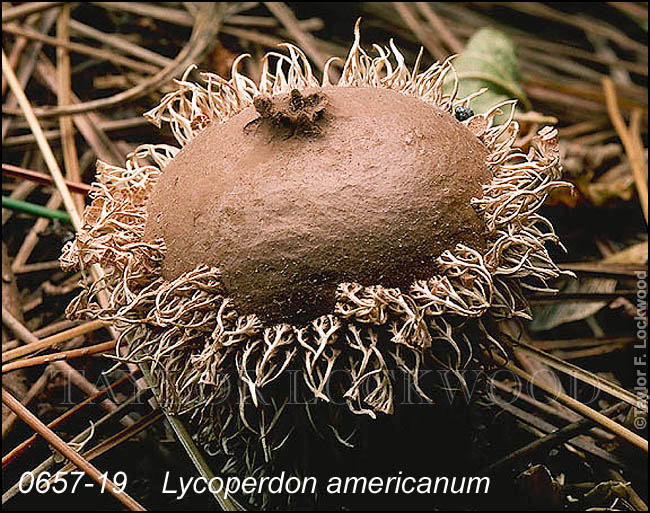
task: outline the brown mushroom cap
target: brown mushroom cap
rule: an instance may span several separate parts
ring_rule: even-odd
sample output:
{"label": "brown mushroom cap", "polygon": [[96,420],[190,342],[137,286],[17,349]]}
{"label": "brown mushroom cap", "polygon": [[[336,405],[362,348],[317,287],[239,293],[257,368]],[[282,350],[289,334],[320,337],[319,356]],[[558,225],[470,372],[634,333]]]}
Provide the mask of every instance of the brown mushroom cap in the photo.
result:
{"label": "brown mushroom cap", "polygon": [[[262,119],[252,105],[224,123],[214,123],[188,143],[168,165],[149,199],[145,239],[164,238],[167,249],[162,271],[164,279],[172,279],[203,264],[221,268],[225,290],[240,314],[255,314],[266,323],[287,322],[301,324],[333,310],[337,285],[342,282],[398,287],[406,291],[413,281],[437,274],[435,258],[460,242],[480,250],[485,246],[484,227],[470,202],[492,178],[486,163],[488,150],[468,129],[449,114],[414,97],[380,88],[328,87],[302,93],[322,92],[324,109],[313,126],[269,115]],[[287,95],[274,99],[280,112],[293,100]]]}

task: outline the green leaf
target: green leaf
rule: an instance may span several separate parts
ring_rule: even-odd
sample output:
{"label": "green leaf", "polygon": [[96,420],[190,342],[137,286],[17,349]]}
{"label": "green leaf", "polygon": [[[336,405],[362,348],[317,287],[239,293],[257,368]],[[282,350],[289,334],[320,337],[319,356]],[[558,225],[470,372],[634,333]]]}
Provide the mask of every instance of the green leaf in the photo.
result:
{"label": "green leaf", "polygon": [[[520,79],[515,45],[507,35],[493,28],[483,28],[474,34],[468,43],[464,51],[455,59],[453,63],[459,78],[459,96],[464,97],[483,88],[487,88],[486,92],[470,101],[470,106],[476,114],[484,113],[496,104],[505,100],[516,98],[525,109],[530,109],[530,104],[520,85]],[[446,87],[452,87],[449,82]],[[501,121],[497,116],[497,122]]]}

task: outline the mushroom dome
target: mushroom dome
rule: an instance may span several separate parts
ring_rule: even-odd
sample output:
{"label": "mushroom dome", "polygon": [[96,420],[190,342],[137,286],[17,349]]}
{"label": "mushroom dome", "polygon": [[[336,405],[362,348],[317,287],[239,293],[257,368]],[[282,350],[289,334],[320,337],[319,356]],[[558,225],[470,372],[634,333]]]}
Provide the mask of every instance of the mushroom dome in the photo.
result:
{"label": "mushroom dome", "polygon": [[[414,281],[438,274],[436,259],[447,249],[463,244],[483,251],[485,245],[484,224],[470,203],[493,178],[487,164],[489,152],[481,140],[449,113],[413,97],[389,89],[328,86],[266,97],[268,101],[255,103],[223,123],[215,123],[197,135],[169,162],[148,200],[145,240],[164,239],[166,250],[161,273],[169,281],[203,264],[220,268],[225,295],[232,298],[239,314],[256,314],[264,323],[304,323],[334,310],[338,283],[349,282],[407,290]],[[310,101],[319,108],[309,111]]]}
{"label": "mushroom dome", "polygon": [[[191,66],[146,117],[158,126],[168,125],[178,144],[142,144],[129,154],[123,167],[101,162],[80,232],[63,249],[62,268],[83,271],[98,263],[98,280],[82,280],[82,291],[67,307],[68,316],[109,320],[118,332],[115,358],[145,365],[159,405],[190,420],[193,436],[209,454],[223,456],[224,468],[237,475],[266,475],[286,454],[293,469],[295,447],[313,437],[349,447],[359,427],[354,415],[394,414],[407,387],[428,403],[450,390],[450,374],[465,388],[462,370],[494,365],[494,354],[507,359],[509,346],[498,339],[499,320],[531,317],[524,291],[553,292],[548,282],[566,273],[553,260],[546,245],[560,243],[551,223],[539,211],[553,189],[564,187],[556,129],[547,127],[521,138],[512,99],[475,114],[469,104],[483,89],[459,98],[458,78],[449,59],[421,70],[421,54],[410,69],[396,46],[374,46],[374,58],[361,48],[358,23],[354,42],[335,86],[329,79],[330,58],[323,66],[322,79],[317,79],[304,52],[291,44],[262,58],[259,81],[238,71],[246,54],[235,59],[229,79],[205,71],[198,82],[190,80]],[[506,120],[496,125],[495,116],[503,114]]]}

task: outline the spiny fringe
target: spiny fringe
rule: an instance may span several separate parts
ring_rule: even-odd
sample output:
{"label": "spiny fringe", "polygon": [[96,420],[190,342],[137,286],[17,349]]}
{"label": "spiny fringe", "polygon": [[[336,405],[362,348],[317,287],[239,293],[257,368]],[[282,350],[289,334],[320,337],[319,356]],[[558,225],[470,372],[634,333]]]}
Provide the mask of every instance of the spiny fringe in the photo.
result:
{"label": "spiny fringe", "polygon": [[[85,210],[83,230],[65,247],[61,262],[65,269],[83,269],[97,262],[107,271],[104,280],[88,286],[69,306],[67,314],[111,320],[120,333],[115,359],[149,363],[160,403],[173,413],[190,413],[197,424],[197,435],[210,451],[227,456],[226,468],[260,473],[256,444],[261,444],[262,458],[267,463],[288,438],[292,427],[279,428],[286,407],[289,370],[299,372],[298,394],[315,429],[327,424],[338,441],[349,446],[349,436],[341,435],[340,420],[320,424],[312,418],[321,410],[308,403],[317,399],[325,409],[344,402],[354,414],[392,413],[395,407],[390,369],[396,367],[407,373],[423,399],[432,400],[420,380],[420,368],[446,369],[456,374],[463,385],[459,371],[474,358],[473,349],[481,339],[506,354],[482,323],[485,318],[530,317],[521,288],[550,291],[546,282],[562,274],[545,249],[546,242],[560,244],[549,221],[537,213],[550,191],[562,185],[556,129],[541,129],[528,155],[513,146],[520,128],[513,119],[514,101],[507,101],[464,122],[490,151],[488,164],[495,178],[472,203],[486,224],[488,247],[484,254],[462,245],[444,252],[438,259],[441,275],[415,282],[408,291],[349,283],[339,284],[334,311],[302,327],[281,324],[265,328],[255,316],[240,316],[224,291],[218,268],[200,266],[170,282],[160,276],[165,250],[164,241],[143,242],[147,198],[164,168],[180,149],[164,145],[143,145],[128,157],[125,169],[99,163],[90,206]],[[327,78],[318,84],[303,52],[287,43],[288,56],[272,52],[264,58],[262,79],[257,83],[237,72],[243,55],[234,62],[230,81],[210,73],[202,74],[205,86],[186,81],[189,70],[178,83],[179,90],[164,97],[160,105],[145,115],[155,123],[168,122],[181,147],[213,121],[223,122],[250,104],[256,95],[327,85]],[[420,55],[412,71],[407,70],[402,56],[391,41],[391,49],[374,46],[380,56],[371,58],[361,48],[357,23],[354,44],[345,63],[339,86],[388,88],[417,97],[450,113],[481,92],[457,100],[457,80],[447,96],[441,88],[447,74],[455,75],[449,59],[419,73]],[[99,288],[105,288],[110,294],[109,308],[101,309],[94,298]],[[510,117],[503,125],[493,126],[493,118],[509,106]],[[272,74],[270,57],[278,58]],[[398,64],[390,63],[391,51]],[[234,398],[230,387],[238,389]]]}
{"label": "spiny fringe", "polygon": [[[182,147],[213,122],[224,122],[252,104],[255,97],[261,94],[275,95],[289,92],[294,89],[303,90],[307,88],[329,86],[328,71],[336,56],[328,60],[324,67],[323,80],[319,82],[314,75],[306,55],[296,46],[286,43],[281,45],[288,50],[289,56],[272,51],[263,56],[261,77],[257,83],[239,72],[240,63],[250,54],[243,54],[234,61],[231,70],[231,79],[227,80],[216,74],[207,72],[200,73],[203,85],[186,80],[195,66],[189,67],[181,79],[175,81],[179,88],[163,97],[159,105],[143,115],[158,127],[164,122],[168,123],[175,138]],[[360,46],[359,21],[355,27],[355,41],[345,62],[342,74],[336,86],[386,88],[417,97],[423,101],[451,113],[456,106],[467,105],[470,99],[483,91],[462,99],[457,99],[458,81],[450,58],[441,64],[435,63],[423,72],[419,72],[422,51],[411,71],[406,67],[403,56],[391,40],[390,49],[372,45],[380,56],[371,58]],[[443,94],[443,84],[450,73],[453,79],[452,92]],[[391,52],[396,61],[395,66],[391,62]],[[275,65],[270,64],[272,59],[276,60]]]}

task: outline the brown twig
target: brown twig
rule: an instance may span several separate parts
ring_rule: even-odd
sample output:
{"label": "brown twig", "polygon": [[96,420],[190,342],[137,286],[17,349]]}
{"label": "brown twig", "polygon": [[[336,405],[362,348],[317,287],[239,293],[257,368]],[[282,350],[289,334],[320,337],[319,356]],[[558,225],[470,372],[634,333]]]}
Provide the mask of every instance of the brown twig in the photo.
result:
{"label": "brown twig", "polygon": [[[125,428],[100,443],[91,449],[83,453],[83,457],[88,461],[91,461],[107,452],[145,430],[158,421],[165,415],[159,408],[150,412],[136,421],[133,425]],[[72,471],[75,467],[71,464],[66,464],[59,472],[66,473]]]}
{"label": "brown twig", "polygon": [[[100,118],[99,122],[95,127],[103,132],[114,132],[121,131],[148,125],[150,124],[144,117],[136,117],[127,119],[109,120]],[[12,136],[5,138],[3,146],[6,148],[19,147],[34,144],[36,140],[32,133],[21,135]],[[56,129],[44,130],[44,135],[48,141],[57,141],[61,136],[60,130]],[[17,127],[21,124],[16,122]]]}
{"label": "brown twig", "polygon": [[600,262],[576,262],[558,265],[561,269],[571,271],[577,274],[590,275],[602,277],[621,278],[635,278],[637,272],[647,270],[647,266],[628,264],[615,264]]}
{"label": "brown twig", "polygon": [[[66,320],[57,321],[53,323],[38,329],[33,332],[33,335],[37,337],[45,337],[66,329],[73,327],[77,324],[75,321],[64,319]],[[20,341],[16,339],[3,343],[2,352],[4,352],[18,346]]]}
{"label": "brown twig", "polygon": [[647,454],[648,452],[648,441],[621,425],[613,421],[607,417],[575,399],[554,389],[550,386],[515,366],[510,362],[506,362],[505,367],[518,376],[543,390],[556,400],[587,418],[593,421],[629,442],[633,445],[639,448]]}
{"label": "brown twig", "polygon": [[14,73],[3,50],[2,53],[2,66],[3,74],[7,76],[9,86],[16,96],[19,104],[24,113],[32,131],[37,138],[37,142],[56,185],[62,196],[63,202],[76,230],[81,229],[81,219],[71,195],[68,189],[56,159],[43,135],[40,125],[27,98]]}
{"label": "brown twig", "polygon": [[[50,373],[48,368],[46,368],[39,378],[34,382],[20,402],[25,406],[28,406],[35,397],[41,393],[49,381],[50,377]],[[12,428],[18,418],[14,412],[2,421],[2,439],[4,439],[7,434]]]}
{"label": "brown twig", "polygon": [[130,510],[135,511],[144,511],[144,508],[125,492],[118,492],[118,489],[112,481],[107,478],[105,474],[100,473],[98,469],[88,462],[80,455],[72,449],[57,435],[18,401],[8,392],[3,387],[2,394],[2,401],[33,429],[43,437],[47,442],[84,472],[99,485],[105,487],[106,490],[126,507]]}
{"label": "brown twig", "polygon": [[110,341],[82,348],[29,358],[23,359],[2,365],[2,373],[9,372],[18,369],[71,359],[103,353],[115,348],[116,341]]}
{"label": "brown twig", "polygon": [[102,328],[106,327],[106,323],[99,320],[95,320],[72,328],[32,343],[26,344],[15,349],[7,351],[2,353],[2,361],[5,363],[17,358],[54,346],[63,342],[92,332]]}
{"label": "brown twig", "polygon": [[11,24],[3,25],[3,32],[9,33],[35,40],[45,44],[54,46],[85,55],[109,61],[116,65],[124,66],[131,69],[150,74],[156,73],[159,69],[158,67],[119,55],[113,52],[101,49],[78,43],[70,42],[64,39],[56,38],[42,34],[36,31],[24,28]]}
{"label": "brown twig", "polygon": [[570,351],[557,351],[553,352],[553,355],[565,361],[580,359],[597,356],[600,356],[621,350],[628,346],[633,342],[617,342],[619,343],[602,344],[595,347]]}
{"label": "brown twig", "polygon": [[[33,181],[45,185],[55,185],[51,176],[41,172],[16,166],[9,164],[2,163],[2,170],[3,174],[14,177]],[[91,190],[91,185],[67,179],[64,181],[70,190],[76,192],[83,194],[87,194]]]}
{"label": "brown twig", "polygon": [[161,67],[168,66],[172,60],[168,58],[135,44],[131,43],[127,40],[121,37],[105,33],[75,20],[70,20],[69,27],[75,33],[82,36],[94,39],[104,44],[108,45],[139,58],[148,63]]}
{"label": "brown twig", "polygon": [[648,186],[644,170],[644,159],[641,146],[636,140],[637,138],[636,134],[631,134],[626,126],[618,106],[618,102],[614,85],[609,76],[602,79],[602,85],[604,90],[607,108],[610,118],[622,142],[631,165],[635,181],[637,191],[645,219],[648,224]]}
{"label": "brown twig", "polygon": [[93,4],[103,7],[107,9],[116,10],[127,12],[183,26],[191,27],[194,21],[190,13],[180,10],[172,8],[153,5],[149,3],[133,2],[93,2]]}
{"label": "brown twig", "polygon": [[[67,179],[76,182],[82,182],[81,177],[72,121],[69,117],[60,117],[59,121],[64,165]],[[65,47],[61,46],[57,48],[57,57],[58,105],[68,105],[71,101],[70,59],[68,51]],[[69,42],[70,34],[69,22],[70,18],[70,4],[64,4],[60,10],[57,22],[57,36],[64,41]],[[85,206],[85,199],[83,194],[75,194],[73,197],[80,215],[82,214]]]}
{"label": "brown twig", "polygon": [[[51,220],[43,217],[36,220],[28,233],[25,237],[12,263],[12,269],[16,269],[22,266],[26,263],[39,240],[39,234],[45,230],[49,224]],[[58,209],[62,201],[61,195],[55,190],[48,200],[45,206],[50,209],[54,210]]]}
{"label": "brown twig", "polygon": [[526,2],[518,2],[515,7],[519,11],[563,24],[567,24],[585,32],[590,32],[607,38],[624,48],[634,51],[647,56],[648,52],[647,45],[644,45],[630,38],[623,33],[601,23],[593,20],[584,16],[575,16],[571,17],[557,10],[540,3]]}
{"label": "brown twig", "polygon": [[604,345],[625,345],[637,341],[637,338],[633,336],[624,336],[620,337],[586,338],[563,339],[557,340],[537,340],[533,341],[534,346],[540,350],[551,351],[561,350],[571,348],[579,348],[592,347]]}
{"label": "brown twig", "polygon": [[[499,471],[503,470],[507,467],[511,468],[523,459],[528,458],[541,451],[547,451],[551,448],[561,444],[585,432],[596,423],[590,419],[584,418],[561,428],[512,452],[505,457],[490,465],[485,469],[480,472],[480,475],[492,475]],[[619,403],[601,411],[600,414],[607,417],[612,417],[617,415],[626,410],[629,406],[624,403]]]}
{"label": "brown twig", "polygon": [[434,36],[432,31],[422,26],[421,22],[415,14],[413,13],[409,4],[405,2],[393,2],[393,6],[399,15],[413,32],[422,42],[431,55],[432,55],[439,61],[443,61],[447,55],[447,53]]}
{"label": "brown twig", "polygon": [[[23,313],[20,295],[17,287],[16,280],[11,268],[11,262],[4,239],[2,242],[2,309],[15,316],[18,321],[23,322]],[[19,373],[18,375],[2,377],[2,385],[11,391],[15,395],[24,399],[28,396],[28,391],[26,385],[24,373]],[[2,410],[2,427],[3,438],[8,431],[15,420],[15,415],[3,405]],[[2,333],[2,340],[5,341],[7,333],[3,326]]]}
{"label": "brown twig", "polygon": [[[39,42],[32,42],[23,56],[17,68],[17,75],[19,84],[24,88],[31,77],[42,48],[43,44]],[[44,14],[39,25],[39,31],[43,33],[47,33],[55,22],[57,18],[57,10],[53,10]],[[7,96],[2,108],[3,114],[16,107],[18,103],[17,96],[11,90]],[[3,142],[7,135],[11,126],[16,120],[10,116],[5,116],[2,121],[2,130],[1,139]],[[3,77],[8,85],[7,77],[3,71]],[[9,65],[13,70],[13,64]]]}
{"label": "brown twig", "polygon": [[[209,45],[213,43],[221,23],[223,6],[216,5],[211,3],[201,3],[195,22],[193,33],[185,46],[170,64],[152,76],[147,78],[137,85],[128,90],[109,97],[63,107],[46,107],[33,109],[34,114],[42,118],[49,117],[84,113],[93,110],[98,110],[110,108],[125,102],[134,100],[155,90],[171,78],[181,73],[202,54]],[[3,107],[3,113],[18,115],[23,114],[19,111]]]}
{"label": "brown twig", "polygon": [[[80,373],[66,362],[59,360],[52,363],[53,367],[64,375],[69,379],[71,383],[88,395],[93,395],[99,390],[92,384]],[[2,315],[2,321],[7,327],[13,331],[15,335],[26,343],[38,343],[38,339],[21,323],[16,318],[3,308]],[[114,411],[117,407],[112,401],[105,399],[99,404],[107,411]],[[119,421],[125,425],[130,425],[133,421],[127,416]]]}
{"label": "brown twig", "polygon": [[[16,199],[20,200],[24,200],[37,186],[37,184],[30,182],[26,181],[17,185],[17,187],[11,192],[10,197]],[[8,209],[2,208],[2,226],[4,226],[13,215],[15,211]]]}
{"label": "brown twig", "polygon": [[[108,393],[114,390],[128,380],[135,377],[136,373],[131,373],[126,375],[94,394],[89,396],[62,414],[54,420],[47,424],[47,428],[54,428],[60,425],[66,420],[79,411],[85,406],[99,399]],[[3,470],[36,441],[38,435],[34,434],[9,452],[2,458],[2,468]]]}
{"label": "brown twig", "polygon": [[[541,401],[524,392],[520,386],[492,379],[489,386],[493,386],[498,390],[509,395],[514,399],[519,400],[533,407],[538,415],[540,413],[568,422],[573,422],[581,418],[579,415],[567,408],[563,409],[557,408],[555,404]],[[606,433],[612,439],[613,435]]]}
{"label": "brown twig", "polygon": [[[30,39],[23,37],[18,37],[15,42],[13,46],[9,55],[9,60],[12,67],[15,69]],[[39,16],[37,13],[27,18],[26,23],[28,26],[32,26]],[[3,75],[2,80],[2,96],[4,97],[6,90],[7,86],[7,82],[5,77]]]}
{"label": "brown twig", "polygon": [[647,401],[640,400],[634,393],[629,392],[616,384],[599,376],[564,361],[555,356],[548,354],[532,345],[522,341],[517,341],[515,350],[523,352],[543,362],[554,369],[568,374],[581,381],[601,390],[618,399],[627,402],[630,406],[635,406],[647,413],[648,409]]}
{"label": "brown twig", "polygon": [[[493,399],[497,405],[521,421],[527,430],[539,438],[558,430],[557,426],[533,414],[497,397]],[[625,469],[629,468],[624,460],[600,447],[589,438],[584,436],[578,436],[571,440],[570,445],[586,453],[593,455],[609,465]]]}
{"label": "brown twig", "polygon": [[58,6],[65,2],[28,2],[15,7],[3,8],[2,13],[2,23],[12,21],[22,17]]}
{"label": "brown twig", "polygon": [[418,9],[428,22],[433,30],[439,34],[440,38],[451,52],[458,54],[462,52],[464,48],[463,44],[447,26],[443,20],[438,16],[430,4],[423,2],[415,2]]}
{"label": "brown twig", "polygon": [[291,36],[313,61],[320,71],[324,70],[325,58],[316,47],[313,36],[302,30],[297,19],[291,10],[283,2],[265,2],[265,5],[278,20],[286,29]]}
{"label": "brown twig", "polygon": [[606,293],[576,292],[575,293],[565,292],[560,292],[554,295],[540,294],[531,294],[529,297],[531,303],[536,304],[554,303],[568,301],[584,301],[588,302],[597,301],[611,301],[621,297],[631,298],[636,296],[636,291],[629,289]]}
{"label": "brown twig", "polygon": [[630,16],[636,18],[643,20],[648,21],[648,14],[647,3],[646,8],[633,2],[625,2],[617,1],[615,2],[606,2],[610,5],[624,12]]}
{"label": "brown twig", "polygon": [[[74,124],[88,144],[94,151],[98,158],[108,163],[119,164],[123,163],[125,159],[125,155],[119,149],[103,131],[100,126],[103,119],[98,113],[88,112],[89,113],[75,115],[71,117]],[[60,91],[59,85],[55,79],[56,71],[51,62],[42,55],[36,68],[40,77],[53,92],[58,95]],[[80,100],[75,94],[69,93],[70,104],[79,104]]]}

